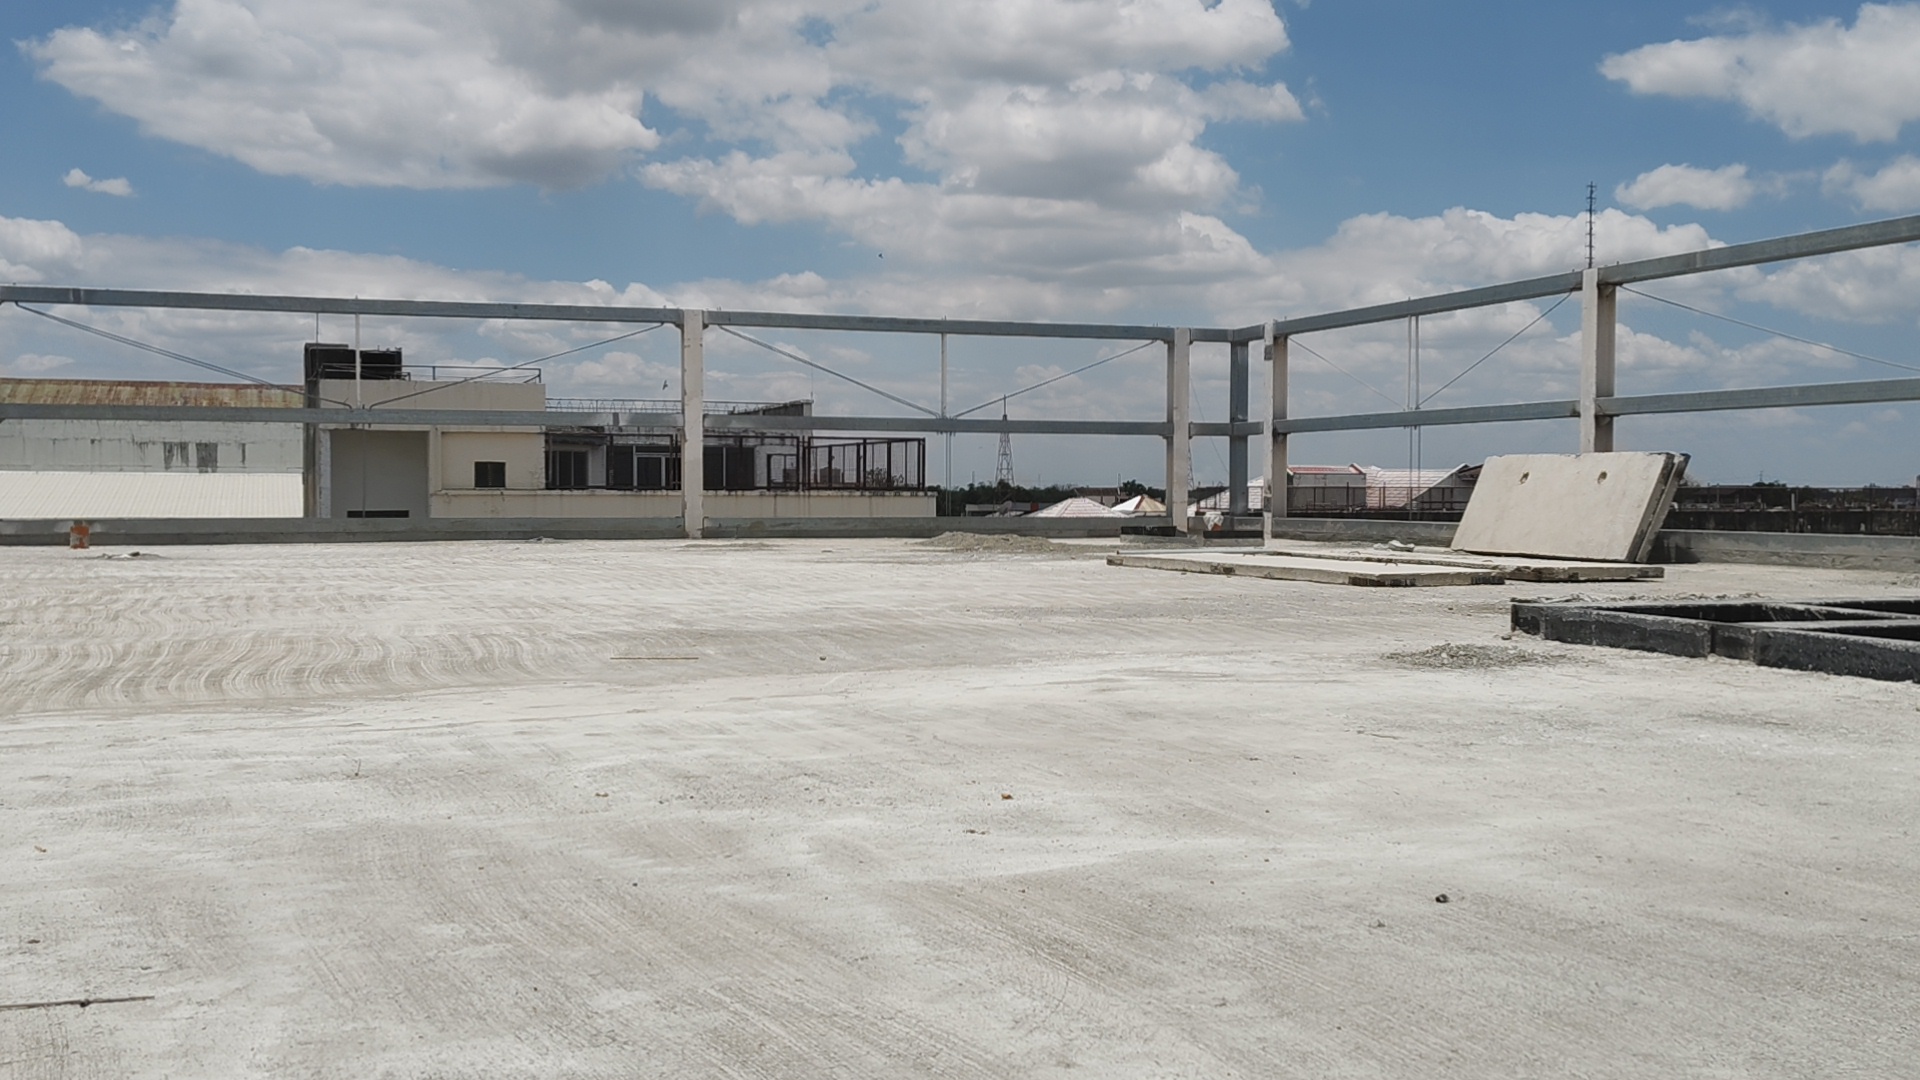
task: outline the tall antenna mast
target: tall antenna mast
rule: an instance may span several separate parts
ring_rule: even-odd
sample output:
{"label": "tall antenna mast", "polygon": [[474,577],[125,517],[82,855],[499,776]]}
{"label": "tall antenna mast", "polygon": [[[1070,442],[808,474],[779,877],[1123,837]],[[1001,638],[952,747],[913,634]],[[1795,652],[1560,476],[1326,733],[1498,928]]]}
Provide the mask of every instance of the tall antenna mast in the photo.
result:
{"label": "tall antenna mast", "polygon": [[[1003,430],[1000,437],[996,470],[996,485],[1012,486],[1014,479],[1014,473],[1010,433]],[[1005,397],[1002,406],[1002,421],[1007,419]]]}
{"label": "tall antenna mast", "polygon": [[1587,201],[1586,262],[1587,268],[1592,268],[1595,264],[1595,229],[1596,185],[1592,182],[1588,183]]}

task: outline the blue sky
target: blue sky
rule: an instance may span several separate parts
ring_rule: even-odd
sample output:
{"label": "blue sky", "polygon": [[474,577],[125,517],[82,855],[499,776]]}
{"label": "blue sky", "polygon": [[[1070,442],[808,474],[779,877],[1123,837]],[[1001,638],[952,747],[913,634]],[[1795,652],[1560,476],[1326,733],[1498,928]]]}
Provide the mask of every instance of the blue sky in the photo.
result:
{"label": "blue sky", "polygon": [[[1602,262],[1920,211],[1920,4],[1423,4],[1170,0],[857,0],[172,0],[5,5],[0,22],[0,279],[82,285],[679,304],[911,314],[1239,324],[1572,268],[1580,261],[1585,184],[1599,184]],[[1901,483],[1920,470],[1904,407],[1623,420],[1628,446],[1688,450],[1711,479]],[[1650,288],[1688,303],[1910,365],[1920,260],[1904,249]],[[1630,297],[1623,305],[1622,392],[1907,375]],[[1372,410],[1405,400],[1406,329],[1398,326],[1319,336],[1296,372],[1296,414]],[[88,319],[265,377],[289,379],[312,320],[96,311]],[[1569,394],[1577,307],[1568,303],[1433,404],[1467,404]],[[0,372],[60,376],[193,377],[11,310],[0,316]],[[604,336],[598,327],[451,326],[417,322],[369,328],[423,361],[512,363]],[[553,393],[639,398],[673,392],[671,334],[662,333],[546,366]],[[731,340],[714,349],[715,397],[817,396],[822,412],[887,412],[887,404]],[[956,398],[970,404],[1104,356],[1093,345],[955,343]],[[1016,402],[1030,415],[1154,415],[1161,378],[1150,350]],[[781,342],[921,401],[936,396],[931,342],[790,333]],[[1154,478],[1158,446],[1028,440],[1015,448],[1025,479]],[[1435,387],[1545,310],[1533,303],[1424,324],[1421,382]],[[1570,449],[1570,424],[1426,431],[1420,460],[1443,465],[1507,450]],[[1297,459],[1405,464],[1408,440],[1398,433],[1302,438]],[[1215,420],[1224,407],[1224,349],[1196,354],[1197,411]],[[961,440],[955,477],[992,471],[992,440]],[[1218,447],[1201,447],[1197,479],[1223,474]]]}

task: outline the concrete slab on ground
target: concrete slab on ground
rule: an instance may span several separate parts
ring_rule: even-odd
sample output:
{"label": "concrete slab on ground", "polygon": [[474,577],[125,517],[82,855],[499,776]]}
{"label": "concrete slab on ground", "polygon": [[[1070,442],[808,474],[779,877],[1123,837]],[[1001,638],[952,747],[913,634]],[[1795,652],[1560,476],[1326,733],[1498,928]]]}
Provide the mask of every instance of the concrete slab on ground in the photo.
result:
{"label": "concrete slab on ground", "polygon": [[1453,586],[1499,584],[1506,579],[1492,569],[1452,568],[1412,563],[1377,562],[1329,557],[1278,556],[1259,553],[1117,554],[1108,557],[1108,565],[1182,572],[1369,587]]}
{"label": "concrete slab on ground", "polygon": [[1506,581],[1559,582],[1655,580],[1663,577],[1665,572],[1661,566],[1643,564],[1484,556],[1441,548],[1414,548],[1406,552],[1369,547],[1322,548],[1270,548],[1261,553],[1272,556],[1297,557],[1480,569],[1499,573]]}
{"label": "concrete slab on ground", "polygon": [[[180,546],[131,558],[53,548],[8,549],[0,598],[0,1004],[143,995],[151,1001],[0,1012],[0,1077],[62,1077],[1019,1077],[1607,1078],[1912,1076],[1919,1046],[1920,958],[1920,687],[1507,636],[1513,589],[1345,589],[1204,575],[1115,573],[1091,544],[1006,554],[890,539]],[[1912,595],[1912,572],[1706,565],[1670,566],[1665,581],[1519,587],[1550,600]]]}
{"label": "concrete slab on ground", "polygon": [[1625,562],[1645,561],[1685,468],[1685,454],[1620,452],[1570,455],[1536,454],[1488,457],[1452,541],[1452,547],[1472,553]]}
{"label": "concrete slab on ground", "polygon": [[1665,574],[1663,568],[1638,564],[1526,559],[1503,559],[1437,550],[1403,552],[1329,547],[1234,551],[1170,552],[1162,553],[1124,552],[1110,556],[1107,563],[1116,566],[1358,586],[1393,587],[1489,585],[1513,581],[1561,583],[1657,580]]}

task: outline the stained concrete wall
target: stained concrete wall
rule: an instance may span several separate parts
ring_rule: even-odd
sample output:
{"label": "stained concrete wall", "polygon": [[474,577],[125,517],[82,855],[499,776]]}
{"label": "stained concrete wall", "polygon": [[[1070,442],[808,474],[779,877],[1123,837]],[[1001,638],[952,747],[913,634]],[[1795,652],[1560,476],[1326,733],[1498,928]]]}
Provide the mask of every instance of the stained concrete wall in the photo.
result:
{"label": "stained concrete wall", "polygon": [[885,518],[933,518],[936,511],[935,496],[930,493],[865,493],[817,492],[708,492],[705,501],[708,520],[738,518]]}
{"label": "stained concrete wall", "polygon": [[[359,400],[369,405],[406,397],[405,407],[424,409],[536,411],[545,409],[545,386],[538,383],[510,383],[481,380],[470,382],[435,382],[404,380],[361,381]],[[355,403],[355,383],[351,380],[324,380],[319,383],[319,395],[331,403]]]}
{"label": "stained concrete wall", "polygon": [[[434,518],[637,518],[678,519],[682,510],[679,492],[634,492],[601,490],[535,491],[442,489],[433,493],[431,507]],[[934,517],[935,503],[932,493],[756,492],[707,492],[705,502],[708,520],[761,518],[904,519]]]}
{"label": "stained concrete wall", "polygon": [[545,435],[537,431],[501,430],[479,431],[441,429],[438,478],[434,485],[436,492],[467,491],[473,489],[475,461],[500,461],[506,464],[506,491],[540,491],[545,486]]}
{"label": "stained concrete wall", "polygon": [[190,422],[168,423],[76,420],[10,420],[0,424],[0,470],[88,472],[191,472],[296,473],[302,471],[302,430],[299,425]]}
{"label": "stained concrete wall", "polygon": [[[684,531],[678,518],[451,518],[447,519],[141,520],[101,519],[93,521],[93,542],[99,546],[148,546],[169,544],[395,542],[547,538],[562,539],[684,539]],[[1120,519],[939,518],[798,519],[709,520],[708,531],[715,537],[929,537],[950,531],[1065,537],[1118,537]],[[0,546],[65,545],[70,520],[0,521]],[[1163,542],[1199,547],[1203,541],[1184,537]]]}
{"label": "stained concrete wall", "polygon": [[1877,569],[1910,573],[1920,568],[1920,538],[1906,537],[1729,531],[1665,530],[1656,539],[1652,561],[1673,563],[1724,562],[1826,567],[1840,569]]}
{"label": "stained concrete wall", "polygon": [[445,489],[434,492],[431,503],[433,518],[476,518],[499,519],[530,518],[637,518],[678,520],[681,512],[681,499],[678,492],[634,492],[595,490],[533,490],[529,491],[472,489],[464,490]]}

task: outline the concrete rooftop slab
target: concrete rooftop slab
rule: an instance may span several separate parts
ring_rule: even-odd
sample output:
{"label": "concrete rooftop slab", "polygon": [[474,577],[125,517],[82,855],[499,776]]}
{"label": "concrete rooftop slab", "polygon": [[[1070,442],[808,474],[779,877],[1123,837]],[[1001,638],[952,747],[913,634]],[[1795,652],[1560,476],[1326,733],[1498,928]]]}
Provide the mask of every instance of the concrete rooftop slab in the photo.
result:
{"label": "concrete rooftop slab", "polygon": [[0,1011],[0,1073],[13,1075],[1170,1077],[1899,1076],[1920,1059],[1919,687],[1506,637],[1510,596],[1910,596],[1920,581],[1885,572],[1674,566],[1662,582],[1387,590],[1109,568],[1097,543],[1007,555],[873,541],[473,543],[167,548],[156,558],[34,548],[7,551],[0,629],[0,1004],[151,994],[152,1001]]}

